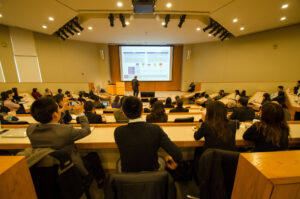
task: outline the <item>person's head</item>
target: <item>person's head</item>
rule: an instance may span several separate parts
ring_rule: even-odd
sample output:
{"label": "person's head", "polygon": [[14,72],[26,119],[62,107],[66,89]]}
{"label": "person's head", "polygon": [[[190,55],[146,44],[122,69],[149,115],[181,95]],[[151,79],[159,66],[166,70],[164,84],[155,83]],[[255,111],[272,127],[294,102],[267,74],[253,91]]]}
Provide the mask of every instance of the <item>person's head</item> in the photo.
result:
{"label": "person's head", "polygon": [[180,99],[179,98],[176,102],[178,108],[182,108],[183,106],[183,101]]}
{"label": "person's head", "polygon": [[179,95],[175,96],[175,101],[179,100],[181,98],[178,96]]}
{"label": "person's head", "polygon": [[238,106],[241,107],[246,107],[248,104],[248,98],[245,97],[241,97],[238,101]]}
{"label": "person's head", "polygon": [[115,103],[119,103],[120,99],[120,98],[117,94],[117,97],[116,95],[113,102]]}
{"label": "person's head", "polygon": [[236,107],[236,101],[232,100],[229,100],[228,104],[227,105],[228,108],[232,108]]}
{"label": "person's head", "polygon": [[235,90],[235,94],[238,95],[240,95],[240,91],[239,90]]}
{"label": "person's head", "polygon": [[134,79],[137,79],[137,76],[135,74]]}
{"label": "person's head", "polygon": [[262,132],[266,137],[266,142],[271,142],[275,145],[280,146],[280,140],[281,136],[288,136],[289,134],[289,128],[286,122],[285,114],[284,113],[283,108],[279,105],[278,104],[269,102],[270,103],[266,103],[262,106],[261,113],[261,121],[263,129]]}
{"label": "person's head", "polygon": [[120,100],[121,106],[122,106],[124,101],[126,98],[126,96],[123,96]]}
{"label": "person's head", "polygon": [[1,97],[2,101],[4,101],[8,99],[8,97],[9,97],[7,92],[5,91],[3,92],[1,92]]}
{"label": "person's head", "polygon": [[7,99],[11,100],[12,98],[13,100],[13,96],[14,94],[12,90],[7,90],[9,91],[6,91],[8,99],[7,97]]}
{"label": "person's head", "polygon": [[126,117],[130,119],[136,119],[140,117],[142,113],[142,110],[143,106],[141,100],[139,98],[132,96],[128,96],[130,97],[126,97],[122,105],[122,109]]}
{"label": "person's head", "polygon": [[161,115],[165,114],[165,111],[163,103],[160,101],[156,101],[153,106],[151,110],[151,114],[154,116],[159,117]]}
{"label": "person's head", "polygon": [[63,107],[64,103],[64,95],[62,94],[58,94],[53,97],[53,98],[55,101],[60,107],[60,108]]}
{"label": "person's head", "polygon": [[62,91],[62,89],[58,89],[58,94],[63,94]]}
{"label": "person's head", "polygon": [[72,95],[70,91],[66,91],[65,94],[67,97],[72,97]]}
{"label": "person's head", "polygon": [[37,92],[39,90],[37,88],[33,88],[32,90],[33,92]]}
{"label": "person's head", "polygon": [[223,103],[219,101],[213,101],[207,105],[207,111],[205,121],[207,124],[211,126],[215,133],[217,133],[218,137],[225,141],[230,137],[232,133],[230,127],[229,122],[227,118],[227,109],[224,103]]}
{"label": "person's head", "polygon": [[167,97],[166,100],[166,105],[171,105],[172,103],[171,97]]}
{"label": "person's head", "polygon": [[59,108],[57,104],[52,97],[45,97],[38,99],[31,105],[31,109],[30,110],[31,114],[35,120],[43,124],[52,122],[53,123],[57,123],[60,119],[61,113]]}
{"label": "person's head", "polygon": [[240,95],[242,97],[246,97],[246,91],[244,90],[243,89]]}
{"label": "person's head", "polygon": [[224,90],[220,90],[219,93],[219,95],[224,95],[225,91],[224,93]]}
{"label": "person's head", "polygon": [[12,87],[12,90],[14,94],[14,95],[18,96],[18,90],[15,86],[13,89]]}
{"label": "person's head", "polygon": [[157,100],[157,99],[152,97],[151,99],[150,97],[150,107],[152,108],[154,104]]}
{"label": "person's head", "polygon": [[269,93],[264,93],[263,96],[263,101],[271,101],[271,98]]}
{"label": "person's head", "polygon": [[206,98],[209,98],[209,95],[207,94],[206,93],[204,97]]}
{"label": "person's head", "polygon": [[47,87],[45,90],[45,93],[49,93],[50,91],[49,87],[48,89]]}
{"label": "person's head", "polygon": [[84,104],[84,108],[85,112],[95,112],[95,107],[93,102],[89,101],[88,101]]}
{"label": "person's head", "polygon": [[277,91],[280,92],[278,91],[283,91],[284,87],[282,86],[278,86]]}
{"label": "person's head", "polygon": [[298,81],[297,82],[297,86],[300,87],[300,80]]}

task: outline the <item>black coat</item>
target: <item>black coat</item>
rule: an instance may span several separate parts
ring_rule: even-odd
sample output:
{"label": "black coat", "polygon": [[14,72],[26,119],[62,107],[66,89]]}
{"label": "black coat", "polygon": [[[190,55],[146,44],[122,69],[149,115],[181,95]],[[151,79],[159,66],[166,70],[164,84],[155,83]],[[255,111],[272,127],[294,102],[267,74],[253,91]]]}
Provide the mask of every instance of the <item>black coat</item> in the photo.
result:
{"label": "black coat", "polygon": [[250,107],[238,107],[233,109],[233,113],[230,115],[230,119],[234,120],[238,120],[242,122],[247,121],[252,121],[255,117],[255,111]]}

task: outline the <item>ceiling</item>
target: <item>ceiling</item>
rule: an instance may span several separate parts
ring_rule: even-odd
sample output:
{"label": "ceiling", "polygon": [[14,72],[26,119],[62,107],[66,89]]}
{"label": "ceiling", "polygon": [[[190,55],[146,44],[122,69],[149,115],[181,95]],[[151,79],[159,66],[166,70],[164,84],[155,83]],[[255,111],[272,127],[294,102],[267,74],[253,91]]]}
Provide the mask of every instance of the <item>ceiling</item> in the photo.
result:
{"label": "ceiling", "polygon": [[[129,16],[133,13],[133,9],[131,5],[131,0],[26,0],[0,0],[0,14],[2,14],[2,18],[0,18],[0,24],[19,27],[47,34],[52,34],[72,18],[78,16],[82,26],[86,29],[80,34],[69,38],[77,40],[100,43],[148,44],[162,44],[197,43],[218,40],[212,36],[209,37],[207,31],[205,34],[202,30],[208,23],[209,16],[228,30],[235,36],[239,36],[294,24],[300,23],[300,0],[157,0],[154,15],[134,15],[134,19],[130,21]],[[123,29],[119,20],[116,16],[114,27],[110,27],[107,17],[109,13],[126,14],[126,20],[131,23]],[[167,13],[171,14],[171,20],[167,28],[162,27],[163,18]],[[186,13],[187,17],[181,29],[177,26],[179,22],[179,16]],[[281,9],[281,6],[287,3],[290,5],[285,9]],[[122,2],[123,6],[120,8],[116,5],[118,1]],[[172,7],[167,9],[166,5],[168,2],[172,3]],[[56,18],[52,22],[48,20],[49,16]],[[279,21],[282,16],[286,17],[286,21]],[[238,23],[233,23],[233,18],[238,18]],[[160,15],[160,20],[156,20],[156,15]],[[93,27],[93,30],[87,30],[89,26]],[[195,31],[199,26],[202,31]],[[47,30],[41,27],[46,24]],[[239,29],[244,26],[243,32]]]}

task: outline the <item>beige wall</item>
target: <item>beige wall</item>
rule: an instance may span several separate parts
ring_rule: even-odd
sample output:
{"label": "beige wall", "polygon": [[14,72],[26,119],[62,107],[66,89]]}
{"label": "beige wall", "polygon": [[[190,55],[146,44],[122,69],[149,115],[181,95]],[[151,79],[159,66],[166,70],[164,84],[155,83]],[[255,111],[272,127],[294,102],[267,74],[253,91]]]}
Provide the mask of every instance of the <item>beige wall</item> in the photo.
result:
{"label": "beige wall", "polygon": [[[258,88],[266,82],[272,82],[276,81],[279,84],[289,81],[295,81],[300,79],[300,24],[288,27],[235,38],[222,42],[211,42],[185,46],[186,49],[191,49],[191,60],[184,62],[183,73],[182,88],[184,91],[187,87],[186,82],[193,80],[199,82],[251,82],[260,81],[258,85],[252,84],[247,86]],[[223,85],[215,84],[216,88],[210,87],[211,90],[219,90]]]}

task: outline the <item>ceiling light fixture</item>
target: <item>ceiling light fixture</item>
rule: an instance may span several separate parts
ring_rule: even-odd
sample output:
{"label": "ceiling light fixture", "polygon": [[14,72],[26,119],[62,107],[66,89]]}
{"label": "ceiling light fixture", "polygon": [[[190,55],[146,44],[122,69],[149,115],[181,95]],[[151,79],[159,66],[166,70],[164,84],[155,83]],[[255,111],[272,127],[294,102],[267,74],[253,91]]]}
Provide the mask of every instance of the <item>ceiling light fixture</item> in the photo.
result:
{"label": "ceiling light fixture", "polygon": [[218,34],[223,30],[224,32],[224,29],[221,25],[213,35],[215,38],[217,35]]}
{"label": "ceiling light fixture", "polygon": [[0,18],[4,17],[3,16],[0,12]]}
{"label": "ceiling light fixture", "polygon": [[79,32],[74,26],[73,28],[73,23],[71,22],[67,24],[68,29],[69,28],[76,33],[80,33]]}
{"label": "ceiling light fixture", "polygon": [[170,20],[170,14],[167,14],[165,18],[165,24],[164,26],[166,29]]}
{"label": "ceiling light fixture", "polygon": [[210,38],[212,34],[208,34],[208,35]]}
{"label": "ceiling light fixture", "polygon": [[74,33],[70,30],[68,26],[64,26],[64,30],[65,30],[72,35],[74,35]]}
{"label": "ceiling light fixture", "polygon": [[76,34],[79,36],[82,34],[79,32]]}
{"label": "ceiling light fixture", "polygon": [[65,38],[61,35],[60,31],[56,31],[55,34],[55,35],[59,37],[63,40],[65,40]]}
{"label": "ceiling light fixture", "polygon": [[180,17],[180,21],[178,25],[178,26],[180,29],[185,21],[186,17],[186,15],[181,15]]}
{"label": "ceiling light fixture", "polygon": [[48,17],[49,22],[50,21],[54,21],[54,18],[52,17]]}
{"label": "ceiling light fixture", "polygon": [[43,29],[47,29],[47,26],[45,25],[42,26]]}
{"label": "ceiling light fixture", "polygon": [[123,5],[123,3],[121,2],[117,2],[117,6],[120,7],[124,6]]}
{"label": "ceiling light fixture", "polygon": [[283,4],[281,8],[284,9],[288,8],[289,4]]}
{"label": "ceiling light fixture", "polygon": [[281,17],[280,20],[282,21],[286,20],[286,19],[285,15],[284,17]]}
{"label": "ceiling light fixture", "polygon": [[172,7],[172,3],[167,3],[166,6],[167,8],[171,8]]}
{"label": "ceiling light fixture", "polygon": [[233,20],[233,24],[234,23],[238,22],[238,18],[234,18]]}
{"label": "ceiling light fixture", "polygon": [[108,18],[110,22],[110,26],[113,27],[114,27],[114,15],[113,14],[109,14],[109,17]]}
{"label": "ceiling light fixture", "polygon": [[209,33],[210,34],[211,34],[216,31],[219,27],[219,24],[215,24],[213,28]]}
{"label": "ceiling light fixture", "polygon": [[69,38],[69,37],[65,32],[63,29],[61,29],[59,30],[61,34],[65,36],[65,38]]}
{"label": "ceiling light fixture", "polygon": [[242,32],[245,28],[244,27],[240,27],[240,29]]}
{"label": "ceiling light fixture", "polygon": [[123,28],[126,27],[125,18],[123,14],[120,14],[119,17],[120,20]]}
{"label": "ceiling light fixture", "polygon": [[93,27],[89,26],[88,29],[89,30],[93,30]]}
{"label": "ceiling light fixture", "polygon": [[162,26],[166,26],[164,25],[167,23],[163,22],[161,24]]}
{"label": "ceiling light fixture", "polygon": [[200,31],[202,29],[199,27],[195,29],[198,31]]}
{"label": "ceiling light fixture", "polygon": [[72,21],[73,24],[81,31],[85,30],[84,29],[79,23],[78,21],[78,17],[75,17]]}
{"label": "ceiling light fixture", "polygon": [[203,30],[205,32],[209,29],[213,27],[215,24],[215,23],[210,17],[210,24],[206,26]]}
{"label": "ceiling light fixture", "polygon": [[126,21],[125,23],[126,25],[130,25],[130,22]]}

